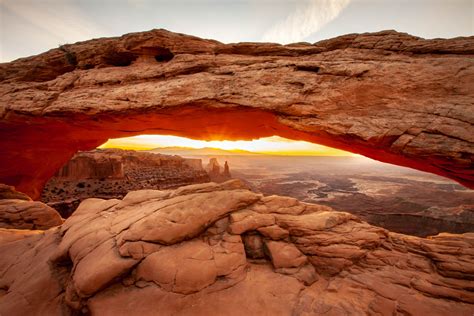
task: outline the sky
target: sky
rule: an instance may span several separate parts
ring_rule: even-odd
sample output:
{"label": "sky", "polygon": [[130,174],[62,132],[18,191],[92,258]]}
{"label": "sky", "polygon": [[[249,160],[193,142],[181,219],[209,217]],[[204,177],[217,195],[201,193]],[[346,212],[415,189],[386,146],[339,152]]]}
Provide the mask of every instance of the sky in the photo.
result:
{"label": "sky", "polygon": [[[203,0],[0,0],[0,62],[6,62],[40,53],[63,44],[101,37],[119,36],[126,33],[162,28],[172,31],[214,39],[227,43],[247,41],[287,43],[304,41],[312,43],[344,34],[370,32],[391,29],[426,38],[446,38],[474,35],[474,0]],[[287,145],[282,151],[300,151],[301,142],[296,143],[288,140]],[[131,142],[154,140],[156,144],[166,144],[167,140],[155,136],[151,138],[138,138]],[[263,150],[274,145],[282,146],[285,141],[279,138],[277,142],[261,143]],[[305,149],[316,150],[311,144],[307,144]],[[187,140],[173,139],[184,144]]]}
{"label": "sky", "polygon": [[15,59],[40,53],[60,45],[100,37],[118,36],[126,33],[149,30],[155,28],[164,28],[169,30],[218,40],[225,43],[247,41],[267,41],[283,43],[302,41],[314,42],[348,33],[380,31],[386,29],[393,29],[426,38],[466,36],[474,34],[474,0],[294,0],[0,0],[0,62],[7,62]]}
{"label": "sky", "polygon": [[310,156],[314,155],[323,156],[359,156],[344,151],[324,146],[303,141],[294,141],[284,138],[276,136],[262,138],[250,141],[211,141],[195,140],[176,136],[166,135],[138,135],[140,136],[116,139],[112,139],[99,147],[102,148],[116,148],[140,150],[145,150],[154,149],[158,147],[171,147],[206,148],[217,148],[231,151],[238,150],[243,150],[255,153],[274,155],[301,156]]}

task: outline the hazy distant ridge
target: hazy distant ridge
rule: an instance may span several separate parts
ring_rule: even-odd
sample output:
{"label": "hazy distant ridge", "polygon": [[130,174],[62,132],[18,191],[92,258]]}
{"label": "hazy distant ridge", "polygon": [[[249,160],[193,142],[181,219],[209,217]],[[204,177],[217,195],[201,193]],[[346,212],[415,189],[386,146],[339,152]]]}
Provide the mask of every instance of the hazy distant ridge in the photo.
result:
{"label": "hazy distant ridge", "polygon": [[251,156],[259,155],[263,155],[265,154],[256,153],[244,150],[226,150],[222,149],[205,147],[206,148],[200,148],[178,147],[165,147],[161,148],[156,148],[148,151],[152,152],[170,155],[189,156],[232,156],[253,155]]}

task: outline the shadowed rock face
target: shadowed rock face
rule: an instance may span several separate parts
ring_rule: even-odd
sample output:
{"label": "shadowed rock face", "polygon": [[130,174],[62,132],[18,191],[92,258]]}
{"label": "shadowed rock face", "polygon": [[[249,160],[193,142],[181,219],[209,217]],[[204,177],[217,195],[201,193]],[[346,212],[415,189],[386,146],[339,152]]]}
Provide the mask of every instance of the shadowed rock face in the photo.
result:
{"label": "shadowed rock face", "polygon": [[123,200],[88,199],[82,203],[74,214],[61,226],[42,233],[20,234],[16,231],[0,230],[0,313],[6,315],[68,315],[80,312],[95,315],[208,315],[212,314],[227,315],[376,315],[471,315],[474,311],[474,234],[441,234],[427,239],[391,233],[382,228],[371,226],[351,214],[333,211],[330,207],[303,203],[288,197],[259,195],[247,190],[239,180],[233,180],[220,184],[211,183],[188,186],[166,191],[148,190],[130,192]]}
{"label": "shadowed rock face", "polygon": [[474,37],[450,39],[426,40],[393,31],[367,34],[351,34],[313,44],[300,43],[283,46],[265,43],[225,44],[161,30],[130,34],[117,38],[104,38],[63,46],[39,55],[0,65],[0,182],[13,185],[37,199],[44,183],[77,151],[95,148],[109,138],[146,134],[170,134],[205,139],[246,139],[275,135],[314,142],[357,153],[379,160],[431,172],[451,178],[469,187],[474,188],[473,142],[474,102]]}
{"label": "shadowed rock face", "polygon": [[[33,201],[26,195],[20,192],[17,192],[13,187],[2,184],[0,184],[0,229],[13,229],[36,230],[43,230],[60,225],[64,222],[60,215],[56,210],[41,202]],[[10,235],[6,238],[10,240]],[[19,233],[15,235],[23,235]],[[0,243],[2,238],[0,237]]]}

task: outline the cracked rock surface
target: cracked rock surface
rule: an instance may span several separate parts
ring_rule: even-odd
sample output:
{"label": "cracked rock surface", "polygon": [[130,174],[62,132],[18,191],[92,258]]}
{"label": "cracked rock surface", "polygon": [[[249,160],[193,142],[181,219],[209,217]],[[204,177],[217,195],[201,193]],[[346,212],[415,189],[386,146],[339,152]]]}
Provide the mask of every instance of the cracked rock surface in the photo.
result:
{"label": "cracked rock surface", "polygon": [[48,229],[62,224],[63,220],[60,215],[56,210],[41,202],[33,201],[26,195],[17,191],[12,187],[0,183],[0,229],[4,228],[13,229],[42,230]]}
{"label": "cracked rock surface", "polygon": [[36,199],[47,180],[78,151],[96,148],[108,139],[143,134],[169,134],[199,139],[251,139],[274,135],[317,143],[361,154],[378,160],[434,173],[451,178],[474,189],[474,88],[474,37],[427,40],[395,31],[346,35],[312,44],[298,43],[283,46],[269,43],[249,43],[227,44],[161,30],[153,30],[114,38],[103,38],[61,46],[39,55],[0,65],[0,182],[14,186]]}
{"label": "cracked rock surface", "polygon": [[474,311],[474,233],[458,235],[445,234],[424,238],[396,234],[368,224],[348,213],[337,212],[326,206],[302,203],[289,197],[264,196],[251,192],[237,179],[220,184],[212,183],[193,185],[165,191],[147,190],[130,192],[123,200],[88,199],[82,202],[76,212],[60,226],[46,231],[21,234],[14,230],[0,229],[0,315],[68,315],[86,313],[94,315],[319,315],[471,315]]}

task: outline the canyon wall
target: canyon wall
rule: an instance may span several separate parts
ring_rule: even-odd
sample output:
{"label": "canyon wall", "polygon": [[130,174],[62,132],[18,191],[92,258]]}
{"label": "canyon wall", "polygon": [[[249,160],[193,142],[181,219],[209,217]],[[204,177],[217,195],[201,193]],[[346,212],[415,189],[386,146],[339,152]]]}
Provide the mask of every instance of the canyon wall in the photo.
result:
{"label": "canyon wall", "polygon": [[269,43],[250,43],[226,44],[161,30],[129,34],[115,38],[105,38],[65,45],[41,54],[0,65],[0,182],[16,186],[21,191],[37,199],[46,181],[79,150],[91,150],[110,138],[146,134],[169,134],[200,139],[250,139],[274,135],[317,143],[361,154],[382,161],[427,171],[451,178],[470,188],[474,188],[474,110],[474,37],[427,40],[394,31],[346,35],[312,44],[298,43],[283,46]]}
{"label": "canyon wall", "polygon": [[100,153],[92,154],[80,153],[75,155],[72,159],[57,172],[55,176],[61,178],[73,180],[88,179],[115,178],[124,178],[123,164],[120,155],[104,155]]}
{"label": "canyon wall", "polygon": [[58,171],[58,173],[47,182],[41,196],[41,200],[59,211],[65,219],[75,210],[81,201],[87,198],[123,198],[129,191],[147,189],[161,189],[174,188],[185,185],[208,182],[210,181],[210,177],[203,168],[200,159],[190,159],[179,157],[139,151],[114,149],[102,149],[92,151],[80,152]]}

